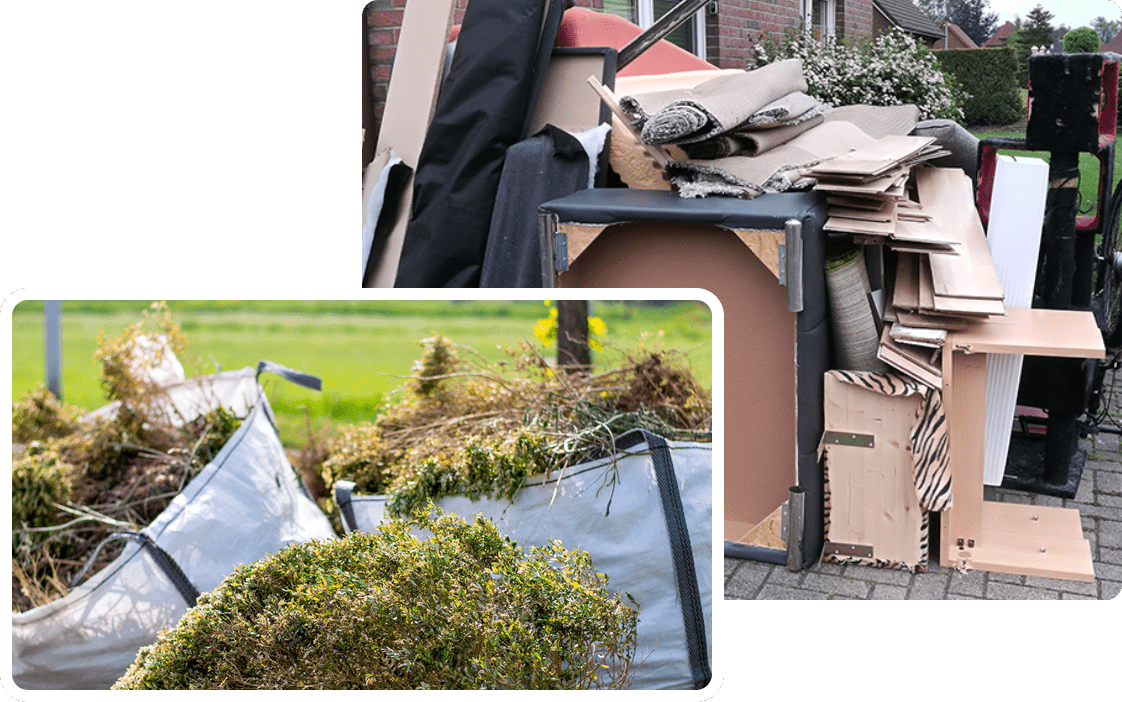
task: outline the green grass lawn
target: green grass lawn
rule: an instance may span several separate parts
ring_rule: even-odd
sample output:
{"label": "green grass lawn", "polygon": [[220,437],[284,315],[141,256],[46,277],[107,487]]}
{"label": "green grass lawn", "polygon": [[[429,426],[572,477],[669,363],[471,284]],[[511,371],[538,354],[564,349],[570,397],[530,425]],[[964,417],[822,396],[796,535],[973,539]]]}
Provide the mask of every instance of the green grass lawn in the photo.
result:
{"label": "green grass lawn", "polygon": [[[1080,157],[1080,213],[1090,215],[1094,213],[1097,205],[1099,182],[1099,160],[1090,154],[1082,153]],[[991,137],[1009,137],[1023,139],[1025,135],[1024,128],[1017,131],[971,131],[980,139]],[[1113,193],[1114,189],[1122,179],[1122,149],[1116,148],[1113,167],[1114,171],[1112,184],[1108,194]],[[1034,157],[1049,161],[1049,152],[1032,151],[1002,150],[998,153],[1024,157]]]}
{"label": "green grass lawn", "polygon": [[[539,301],[168,301],[203,372],[252,366],[264,358],[323,378],[322,394],[287,383],[272,375],[263,376],[286,445],[302,444],[305,411],[315,427],[373,420],[386,393],[399,386],[423,350],[417,342],[434,331],[473,348],[492,361],[505,357],[499,347],[516,346],[523,339],[536,343],[532,330],[537,320],[548,316],[548,309]],[[697,378],[710,388],[712,375],[711,312],[700,302],[676,302],[663,305],[604,301],[592,303],[591,315],[601,317],[607,326],[606,350],[594,353],[594,364],[605,366],[619,365],[627,352],[637,350],[644,332],[654,336],[658,348],[685,351]],[[147,301],[65,301],[62,306],[63,400],[88,410],[106,403],[99,384],[100,370],[93,359],[99,333],[115,337],[130,324],[140,320]],[[12,312],[13,371],[12,382],[13,400],[44,382],[43,304],[38,301],[23,301]],[[183,359],[189,375],[195,375],[190,360]],[[556,350],[546,348],[542,355],[553,356]]]}

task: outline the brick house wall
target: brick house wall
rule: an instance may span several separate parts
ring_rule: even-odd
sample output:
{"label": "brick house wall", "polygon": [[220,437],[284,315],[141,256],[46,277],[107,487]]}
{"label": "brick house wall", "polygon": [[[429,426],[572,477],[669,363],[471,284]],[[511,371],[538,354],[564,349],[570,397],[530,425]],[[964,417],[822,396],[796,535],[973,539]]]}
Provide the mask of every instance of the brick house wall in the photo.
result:
{"label": "brick house wall", "polygon": [[780,39],[786,29],[800,25],[800,0],[719,0],[718,13],[714,15],[707,14],[707,60],[720,68],[744,68],[755,44],[766,34]]}
{"label": "brick house wall", "polygon": [[872,0],[837,0],[837,15],[836,22],[839,38],[854,41],[866,38],[874,34],[874,15],[878,14],[874,9]]}
{"label": "brick house wall", "polygon": [[[800,24],[800,0],[717,0],[717,14],[711,14],[707,8],[704,15],[706,24],[706,59],[719,68],[744,68],[754,46],[765,34],[780,40],[785,31]],[[366,142],[376,141],[375,134],[383,112],[391,71],[392,58],[396,49],[406,0],[375,0],[367,6],[364,73],[364,111],[374,116],[366,125]],[[839,38],[855,40],[870,36],[874,31],[873,0],[836,0],[836,25]],[[461,23],[468,0],[456,0],[454,23]],[[576,0],[576,5],[599,10],[603,10],[603,0]],[[364,164],[372,155],[373,145],[364,142]]]}

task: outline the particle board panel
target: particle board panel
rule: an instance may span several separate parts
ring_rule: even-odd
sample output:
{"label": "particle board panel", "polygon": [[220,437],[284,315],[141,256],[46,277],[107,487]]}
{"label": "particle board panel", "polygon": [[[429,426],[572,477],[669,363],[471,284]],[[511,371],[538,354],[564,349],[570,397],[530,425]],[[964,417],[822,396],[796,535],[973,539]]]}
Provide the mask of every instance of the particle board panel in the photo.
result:
{"label": "particle board panel", "polygon": [[932,314],[918,314],[900,310],[897,314],[897,320],[902,324],[919,328],[942,329],[953,331],[966,329],[969,323],[966,319],[959,317],[951,317]]}
{"label": "particle board panel", "polygon": [[[435,111],[437,96],[443,75],[447,43],[455,6],[454,0],[412,0],[405,8],[375,154],[393,153],[411,167],[416,168],[428,127]],[[412,201],[412,181],[411,177],[403,194],[398,218],[370,278],[364,281],[365,286],[393,287],[396,276]]]}
{"label": "particle board panel", "polygon": [[782,504],[763,521],[751,528],[748,532],[739,542],[772,549],[786,550],[786,543],[782,536]]}
{"label": "particle board panel", "polygon": [[948,346],[967,353],[1014,353],[1030,355],[1103,359],[1105,355],[1103,340],[1092,313],[1085,311],[1011,308],[1006,315],[972,323],[967,329],[948,336]]}
{"label": "particle board panel", "polygon": [[786,245],[786,237],[785,232],[772,230],[733,230],[736,235],[756,256],[775,277],[778,282],[780,275],[780,247]]}
{"label": "particle board panel", "polygon": [[936,295],[944,297],[1002,301],[1004,295],[995,271],[982,224],[974,207],[971,180],[960,169],[922,168],[916,170],[916,179],[920,202],[925,212],[932,216],[934,225],[961,239],[963,246],[959,256],[937,256],[930,258]]}
{"label": "particle board panel", "polygon": [[796,315],[787,309],[786,288],[778,284],[775,276],[732,231],[711,225],[683,222],[637,222],[608,226],[558,277],[558,284],[567,288],[641,288],[658,287],[709,289],[721,302],[725,313],[725,410],[723,422],[725,441],[725,520],[758,525],[788,498],[788,489],[797,483],[797,420]]}
{"label": "particle board panel", "polygon": [[935,142],[935,137],[922,137],[895,135],[882,137],[873,143],[813,167],[810,172],[815,175],[843,175],[876,176],[893,169]]}
{"label": "particle board panel", "polygon": [[915,566],[922,559],[921,538],[923,515],[914,484],[909,436],[921,401],[920,396],[888,397],[842,381],[832,374],[827,374],[825,380],[825,430],[873,436],[873,447],[825,444],[831,496],[830,524],[826,539],[832,543],[872,546],[874,558]]}
{"label": "particle board panel", "polygon": [[997,317],[973,324],[967,331],[950,333],[943,363],[943,388],[954,489],[954,507],[942,514],[940,563],[945,566],[1091,582],[1094,576],[1089,544],[1083,537],[1078,510],[989,502],[983,500],[985,425],[984,419],[987,353],[1029,353],[1035,355],[1084,356],[1102,352],[1102,340],[1091,313],[1035,309],[1010,309],[1008,317]]}
{"label": "particle board panel", "polygon": [[1083,538],[1079,512],[1073,509],[1043,507],[1010,503],[984,502],[982,506],[982,530],[973,547],[951,548],[948,560],[951,567],[961,563],[966,567],[985,571],[1063,579],[1084,582],[1094,582],[1094,565],[1089,541]]}

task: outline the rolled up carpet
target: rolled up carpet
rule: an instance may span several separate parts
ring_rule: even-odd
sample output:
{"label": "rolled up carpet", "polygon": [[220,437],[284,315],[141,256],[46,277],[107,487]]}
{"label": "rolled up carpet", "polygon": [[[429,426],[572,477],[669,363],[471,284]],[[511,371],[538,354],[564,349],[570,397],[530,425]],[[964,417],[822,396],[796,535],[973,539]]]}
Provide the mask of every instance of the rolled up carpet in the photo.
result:
{"label": "rolled up carpet", "polygon": [[879,336],[869,299],[870,287],[862,247],[852,247],[828,254],[825,265],[831,324],[835,345],[836,367],[845,370],[885,372],[889,368],[877,358]]}
{"label": "rolled up carpet", "polygon": [[807,89],[800,59],[789,59],[741,74],[722,75],[702,83],[693,88],[660,91],[625,97],[620,101],[621,108],[641,126],[643,142],[650,144],[685,144],[704,140],[738,126],[764,107],[784,96]]}

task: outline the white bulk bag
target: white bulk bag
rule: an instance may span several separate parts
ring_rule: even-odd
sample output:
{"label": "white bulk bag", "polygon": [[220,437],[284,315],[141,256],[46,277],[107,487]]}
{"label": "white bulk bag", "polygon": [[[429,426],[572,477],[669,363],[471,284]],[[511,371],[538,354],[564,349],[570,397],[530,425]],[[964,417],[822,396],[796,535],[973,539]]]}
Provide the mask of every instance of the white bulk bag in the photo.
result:
{"label": "white bulk bag", "polygon": [[[469,519],[477,513],[492,521],[501,532],[524,548],[546,545],[551,539],[560,539],[566,549],[580,549],[589,553],[596,571],[608,574],[612,592],[629,591],[641,607],[635,663],[640,662],[631,687],[641,689],[702,687],[709,682],[712,645],[712,444],[668,442],[649,434],[634,432],[624,436],[616,457],[617,485],[604,487],[605,474],[611,467],[611,459],[593,461],[566,469],[560,480],[545,481],[541,475],[528,479],[513,501],[485,499],[474,501],[461,497],[445,497],[435,503],[444,511]],[[386,496],[352,496],[353,483],[341,481],[335,485],[335,496],[348,531],[374,531],[383,518]],[[660,454],[672,464],[669,471],[654,460]],[[671,542],[684,537],[677,554]],[[660,495],[660,483],[667,487],[667,501]],[[642,442],[624,449],[629,440]]]}
{"label": "white bulk bag", "polygon": [[[236,410],[243,401],[252,407],[246,419],[214,458],[142,533],[166,553],[198,593],[212,590],[239,565],[253,562],[290,544],[335,537],[329,521],[305,492],[287,459],[275,429],[269,403],[257,382],[255,368],[214,375],[173,389],[172,402],[184,408],[202,409],[217,400]],[[119,557],[61,599],[29,611],[12,615],[13,682],[25,689],[104,689],[110,687],[135,659],[139,649],[154,642],[160,629],[175,625],[187,610],[187,598],[173,581],[174,569],[161,569],[155,550],[130,541]]]}

